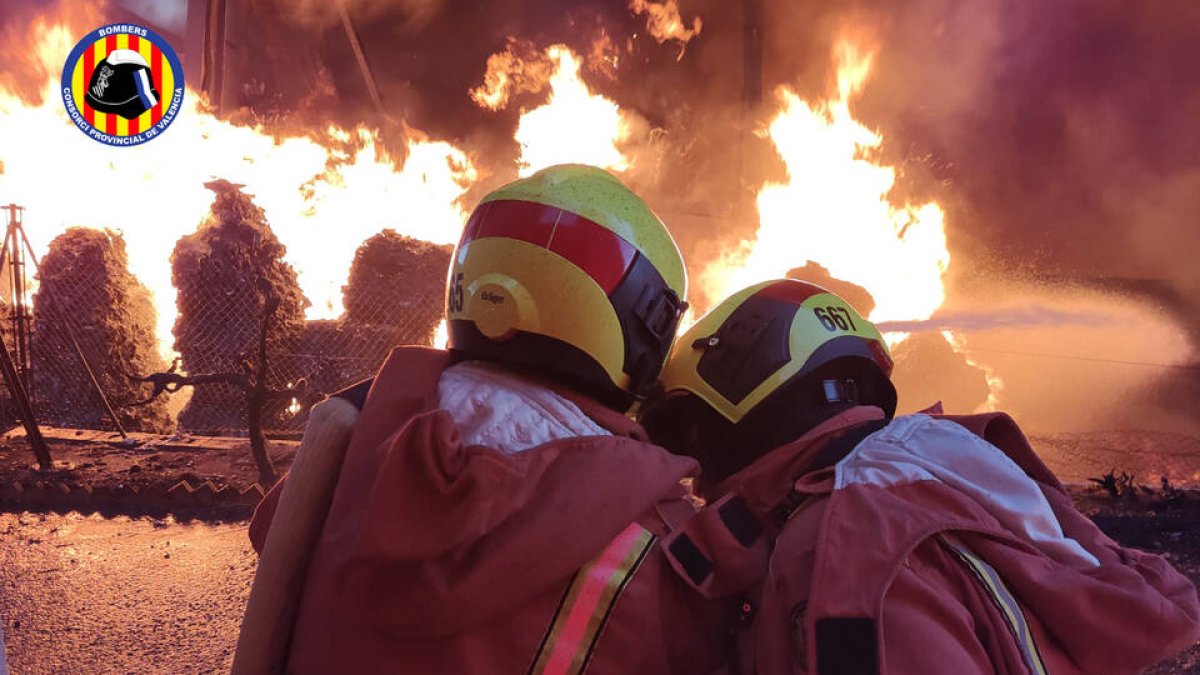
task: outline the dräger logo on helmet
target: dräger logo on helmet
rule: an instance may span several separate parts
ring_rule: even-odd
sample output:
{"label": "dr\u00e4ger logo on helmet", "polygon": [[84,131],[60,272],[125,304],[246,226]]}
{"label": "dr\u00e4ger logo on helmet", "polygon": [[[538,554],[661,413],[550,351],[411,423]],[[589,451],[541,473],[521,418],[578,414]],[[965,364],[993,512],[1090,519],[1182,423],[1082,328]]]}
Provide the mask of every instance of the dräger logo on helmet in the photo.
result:
{"label": "dr\u00e4ger logo on helmet", "polygon": [[99,142],[115,146],[138,145],[156,137],[170,125],[178,115],[185,92],[183,68],[175,52],[163,38],[150,29],[130,24],[111,24],[92,31],[75,46],[64,64],[61,93],[68,114],[77,128]]}

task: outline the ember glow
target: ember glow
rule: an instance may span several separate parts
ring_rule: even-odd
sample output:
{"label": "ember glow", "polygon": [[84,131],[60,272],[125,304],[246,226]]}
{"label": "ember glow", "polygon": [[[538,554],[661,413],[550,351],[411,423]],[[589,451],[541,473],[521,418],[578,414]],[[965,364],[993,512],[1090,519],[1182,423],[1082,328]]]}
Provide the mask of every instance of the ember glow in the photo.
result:
{"label": "ember glow", "polygon": [[272,135],[262,128],[238,126],[214,117],[199,106],[199,96],[189,90],[181,115],[161,139],[135,147],[114,148],[97,143],[72,129],[58,94],[57,71],[83,29],[63,23],[44,31],[27,70],[43,77],[40,100],[30,101],[0,84],[0,199],[25,205],[27,232],[39,258],[55,236],[71,225],[113,229],[124,233],[132,272],[151,290],[159,314],[157,332],[163,353],[169,355],[176,312],[169,257],[178,238],[195,230],[208,213],[214,196],[203,185],[214,177],[241,184],[264,209],[275,233],[288,248],[286,259],[298,270],[300,286],[311,302],[308,318],[334,318],[342,313],[341,290],[358,244],[385,227],[438,244],[456,241],[466,214],[458,201],[477,175],[464,152],[447,143],[431,141],[415,130],[407,133],[407,155],[401,163],[387,154],[375,130],[330,128],[301,135]]}
{"label": "ember glow", "polygon": [[768,126],[768,135],[787,169],[788,182],[766,184],[757,195],[760,225],[754,239],[744,241],[701,275],[708,298],[720,298],[758,281],[779,277],[810,260],[825,266],[833,276],[865,287],[877,302],[871,320],[907,320],[928,318],[944,301],[943,275],[949,263],[942,208],[935,202],[920,204],[892,204],[887,197],[896,180],[896,169],[874,161],[884,138],[854,119],[849,105],[866,84],[871,70],[872,54],[845,40],[834,49],[837,68],[836,91],[831,99],[809,103],[787,88],[777,91],[781,107]]}

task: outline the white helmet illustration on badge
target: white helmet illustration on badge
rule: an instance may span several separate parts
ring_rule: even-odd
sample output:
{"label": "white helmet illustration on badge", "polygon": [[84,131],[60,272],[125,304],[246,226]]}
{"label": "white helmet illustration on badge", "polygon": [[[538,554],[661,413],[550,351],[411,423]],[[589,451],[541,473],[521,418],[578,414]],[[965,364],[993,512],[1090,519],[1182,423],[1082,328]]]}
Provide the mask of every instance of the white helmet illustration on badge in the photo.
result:
{"label": "white helmet illustration on badge", "polygon": [[99,112],[118,115],[126,119],[135,119],[155,106],[160,101],[160,94],[154,83],[150,66],[141,54],[129,49],[115,49],[97,64],[87,87],[85,97],[86,103]]}

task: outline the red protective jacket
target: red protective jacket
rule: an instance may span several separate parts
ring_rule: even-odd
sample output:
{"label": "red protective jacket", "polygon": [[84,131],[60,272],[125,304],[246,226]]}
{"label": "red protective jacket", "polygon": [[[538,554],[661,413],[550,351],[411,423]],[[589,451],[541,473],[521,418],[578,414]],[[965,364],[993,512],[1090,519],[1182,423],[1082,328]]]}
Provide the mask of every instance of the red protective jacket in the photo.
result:
{"label": "red protective jacket", "polygon": [[[746,599],[740,654],[742,673],[886,673],[904,675],[994,673],[1135,673],[1197,641],[1200,612],[1195,586],[1160,557],[1118,546],[1075,509],[1065,491],[1034,453],[1011,419],[1001,414],[939,420],[922,415],[899,418],[860,442],[840,461],[827,450],[883,416],[879,409],[862,407],[843,413],[791,444],[774,451],[721,485],[724,495],[667,541],[673,566],[696,588],[712,597],[741,593]],[[807,469],[822,455],[826,468]]]}
{"label": "red protective jacket", "polygon": [[[437,382],[449,359],[443,351],[407,347],[394,349],[375,381],[356,426],[319,544],[308,572],[290,653],[289,673],[590,673],[713,673],[722,668],[732,645],[722,605],[704,600],[679,579],[665,563],[659,542],[695,512],[680,481],[696,472],[695,463],[649,444],[638,424],[598,404],[560,390],[613,436],[582,437],[550,442],[516,454],[462,444],[450,415],[437,409]],[[256,513],[251,536],[260,547],[271,519],[271,499]]]}

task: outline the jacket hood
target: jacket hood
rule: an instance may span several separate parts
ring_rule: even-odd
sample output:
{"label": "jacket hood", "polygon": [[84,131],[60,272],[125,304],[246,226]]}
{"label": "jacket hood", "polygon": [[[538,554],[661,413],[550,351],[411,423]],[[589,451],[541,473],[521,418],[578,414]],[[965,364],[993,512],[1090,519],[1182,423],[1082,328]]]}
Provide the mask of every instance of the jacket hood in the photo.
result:
{"label": "jacket hood", "polygon": [[723,598],[741,593],[760,582],[764,575],[772,544],[780,525],[773,511],[790,495],[804,470],[830,441],[863,424],[884,419],[884,412],[877,407],[859,406],[845,411],[823,422],[792,442],[774,449],[719,484],[712,495],[715,500],[690,519],[680,531],[672,533],[665,543],[668,563],[686,583],[707,598]]}
{"label": "jacket hood", "polygon": [[[445,353],[422,348],[396,348],[389,357],[372,388],[351,448],[374,454],[373,480],[363,484],[355,519],[339,519],[348,529],[334,534],[344,551],[335,569],[339,593],[404,634],[447,635],[485,623],[525,601],[559,587],[617,535],[662,500],[677,499],[686,492],[679,481],[697,472],[696,462],[648,444],[638,424],[568,390],[557,389],[613,435],[570,438],[547,443],[513,454],[463,443],[449,413],[437,409],[437,378],[450,361]],[[396,419],[408,420],[389,436],[379,428],[397,428]],[[409,608],[401,614],[393,610],[398,604]]]}

